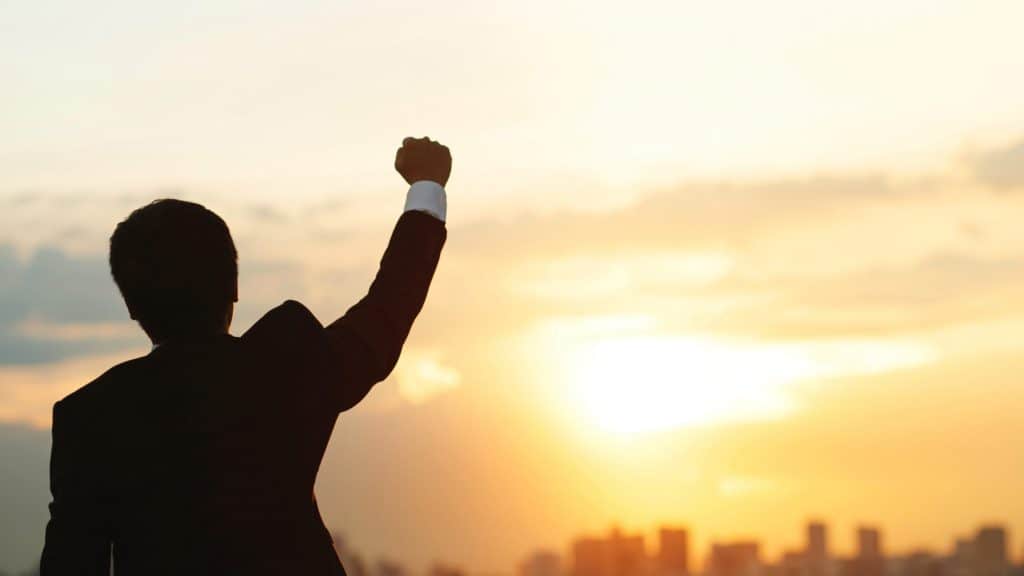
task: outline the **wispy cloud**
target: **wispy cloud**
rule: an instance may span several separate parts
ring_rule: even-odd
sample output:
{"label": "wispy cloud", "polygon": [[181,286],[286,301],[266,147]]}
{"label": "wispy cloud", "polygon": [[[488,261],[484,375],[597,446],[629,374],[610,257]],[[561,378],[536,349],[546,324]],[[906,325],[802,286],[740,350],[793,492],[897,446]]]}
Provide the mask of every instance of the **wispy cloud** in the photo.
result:
{"label": "wispy cloud", "polygon": [[462,377],[459,371],[443,362],[441,353],[437,350],[412,348],[405,350],[395,370],[395,378],[400,396],[404,399],[414,404],[422,404],[437,396],[453,390],[460,385]]}
{"label": "wispy cloud", "polygon": [[1004,191],[1024,189],[1024,139],[1020,139],[1001,147],[986,150],[974,156],[971,160],[972,167],[977,178],[983,183],[997,190]]}

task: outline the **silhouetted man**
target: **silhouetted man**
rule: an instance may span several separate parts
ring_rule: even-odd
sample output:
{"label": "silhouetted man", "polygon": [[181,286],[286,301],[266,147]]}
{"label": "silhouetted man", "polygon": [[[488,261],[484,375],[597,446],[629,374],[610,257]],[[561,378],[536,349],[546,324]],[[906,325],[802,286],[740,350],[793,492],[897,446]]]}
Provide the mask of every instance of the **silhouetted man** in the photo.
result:
{"label": "silhouetted man", "polygon": [[404,214],[399,218],[368,294],[326,329],[302,304],[289,300],[268,312],[239,338],[228,333],[237,292],[237,254],[226,224],[216,214],[195,203],[161,199],[135,211],[115,228],[110,247],[111,272],[133,317],[155,344],[150,354],[118,365],[54,405],[50,513],[41,565],[42,575],[109,574],[112,555],[116,575],[155,574],[344,574],[312,493],[317,471],[339,413],[356,405],[395,366],[410,328],[424,301],[446,237],[446,185],[452,160],[446,147],[428,139],[407,138],[396,154],[395,167],[410,185]]}

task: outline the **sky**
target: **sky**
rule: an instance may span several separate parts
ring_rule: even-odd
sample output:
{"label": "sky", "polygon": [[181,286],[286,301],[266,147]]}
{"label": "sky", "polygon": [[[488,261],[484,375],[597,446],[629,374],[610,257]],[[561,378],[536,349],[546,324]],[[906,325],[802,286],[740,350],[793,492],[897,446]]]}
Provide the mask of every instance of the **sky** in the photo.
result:
{"label": "sky", "polygon": [[[946,549],[952,537],[994,520],[1022,530],[1024,321],[1024,121],[1019,2],[557,2],[148,2],[0,2],[0,553],[0,570],[23,570],[39,556],[46,514],[51,404],[122,360],[148,352],[147,341],[130,321],[106,268],[107,239],[119,219],[154,197],[179,197],[203,203],[227,219],[240,252],[240,301],[232,333],[240,334],[269,308],[288,298],[300,299],[326,324],[364,294],[404,198],[404,184],[391,167],[402,137],[431,135],[452,149],[447,243],[430,296],[395,373],[338,423],[316,486],[326,524],[370,558],[391,557],[419,570],[440,559],[479,573],[506,574],[536,546],[565,551],[572,537],[612,526],[647,532],[663,523],[691,526],[699,558],[713,539],[757,536],[770,557],[800,544],[801,525],[812,516],[830,520],[836,550],[850,550],[856,523],[881,523],[889,550]],[[1014,556],[1024,553],[1019,532],[1011,532]]]}

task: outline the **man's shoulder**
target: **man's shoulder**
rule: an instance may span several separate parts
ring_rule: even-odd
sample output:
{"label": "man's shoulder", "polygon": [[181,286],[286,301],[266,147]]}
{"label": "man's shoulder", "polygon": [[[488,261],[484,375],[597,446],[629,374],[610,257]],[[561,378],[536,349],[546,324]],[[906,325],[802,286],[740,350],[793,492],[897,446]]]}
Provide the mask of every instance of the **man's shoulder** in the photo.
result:
{"label": "man's shoulder", "polygon": [[295,300],[286,300],[266,313],[241,336],[243,341],[257,341],[268,338],[277,338],[286,337],[297,332],[321,330],[323,326],[312,312],[303,304]]}
{"label": "man's shoulder", "polygon": [[93,380],[62,398],[54,406],[54,415],[59,412],[64,414],[71,413],[78,414],[92,412],[108,405],[122,387],[128,385],[137,378],[139,371],[143,369],[147,359],[145,355],[115,365]]}

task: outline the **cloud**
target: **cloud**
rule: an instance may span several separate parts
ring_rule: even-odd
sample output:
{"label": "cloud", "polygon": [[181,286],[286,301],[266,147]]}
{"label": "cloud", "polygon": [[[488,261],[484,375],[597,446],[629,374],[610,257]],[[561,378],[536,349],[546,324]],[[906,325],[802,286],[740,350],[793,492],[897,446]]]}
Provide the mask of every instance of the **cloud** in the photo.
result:
{"label": "cloud", "polygon": [[278,224],[286,222],[289,219],[287,213],[277,207],[267,204],[252,204],[246,207],[246,212],[247,216],[262,224]]}
{"label": "cloud", "polygon": [[24,260],[18,258],[12,245],[0,245],[0,355],[0,364],[28,364],[52,362],[75,356],[110,352],[138,344],[144,338],[138,330],[134,330],[115,286],[109,276],[105,260],[95,256],[72,256],[59,249],[48,247],[37,249]]}
{"label": "cloud", "polygon": [[540,298],[576,301],[612,297],[649,288],[674,288],[706,285],[720,279],[728,273],[732,264],[728,256],[712,253],[653,253],[642,254],[570,257],[524,263],[509,278],[513,290],[524,289],[527,293]]}
{"label": "cloud", "polygon": [[461,374],[454,368],[442,362],[440,352],[436,350],[414,349],[405,349],[395,371],[399,395],[410,403],[419,404],[426,402],[435,397],[450,391],[459,386],[461,379]]}
{"label": "cloud", "polygon": [[859,335],[877,337],[901,333],[917,333],[952,326],[1024,314],[1024,308],[1018,296],[1019,287],[1024,281],[1024,257],[991,258],[951,252],[939,252],[906,265],[881,266],[855,270],[849,273],[823,276],[767,279],[732,277],[710,289],[719,293],[740,295],[760,289],[765,295],[728,309],[701,315],[696,324],[705,329],[755,336],[766,339],[832,339]]}
{"label": "cloud", "polygon": [[[0,244],[0,365],[32,364],[54,362],[77,356],[109,353],[146,344],[146,336],[129,316],[116,286],[109,274],[106,258],[95,254],[76,254],[68,250],[51,246],[38,247],[21,258],[12,244]],[[304,267],[293,260],[245,258],[240,263],[240,301],[236,309],[236,327],[245,328],[273,306],[288,298],[300,298],[306,293]]]}
{"label": "cloud", "polygon": [[[492,330],[514,331],[547,316],[649,314],[677,333],[706,333],[767,339],[866,338],[906,335],[972,322],[993,314],[1024,312],[1011,290],[1024,275],[1024,232],[1014,215],[1024,208],[1018,195],[993,195],[973,184],[933,175],[907,177],[855,174],[739,182],[697,183],[637,196],[633,203],[606,211],[499,214],[478,221],[450,224],[449,242],[430,307],[450,298],[459,302],[444,308],[470,325],[485,317]],[[473,278],[472,293],[467,293],[466,278]]]}
{"label": "cloud", "polygon": [[545,257],[590,254],[604,255],[631,250],[693,250],[743,246],[760,235],[780,228],[839,217],[882,203],[921,194],[917,189],[892,185],[884,176],[853,174],[758,181],[692,183],[639,195],[633,203],[608,211],[579,211],[565,210],[549,213],[500,214],[468,223],[450,223],[455,232],[449,239],[466,238],[459,246],[468,254],[492,258],[495,254]]}
{"label": "cloud", "polygon": [[126,339],[136,335],[138,329],[132,325],[124,323],[60,323],[41,321],[33,318],[23,323],[16,328],[21,335],[29,339],[59,342],[74,342],[84,340],[97,340],[101,341],[110,340]]}
{"label": "cloud", "polygon": [[1024,187],[1024,138],[1023,138],[1005,146],[988,150],[978,155],[972,159],[974,174],[981,182],[998,190],[1010,190]]}

